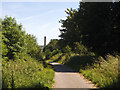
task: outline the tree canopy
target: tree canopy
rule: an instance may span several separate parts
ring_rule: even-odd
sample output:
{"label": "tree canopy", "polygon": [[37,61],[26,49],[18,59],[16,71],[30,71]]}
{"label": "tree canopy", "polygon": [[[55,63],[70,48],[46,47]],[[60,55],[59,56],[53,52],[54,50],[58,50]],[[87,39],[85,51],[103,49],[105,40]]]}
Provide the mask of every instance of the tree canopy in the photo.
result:
{"label": "tree canopy", "polygon": [[62,29],[60,29],[61,35],[60,33],[61,40],[65,43],[63,44],[69,45],[73,48],[75,46],[74,42],[81,42],[88,48],[96,52],[102,53],[106,53],[111,52],[120,51],[119,49],[120,39],[120,21],[118,20],[120,16],[120,3],[102,3],[98,2],[92,3],[86,3],[80,2],[79,8],[77,9],[67,9],[66,12],[68,14],[67,19],[63,20],[60,20],[60,23],[62,23]]}
{"label": "tree canopy", "polygon": [[17,24],[17,20],[16,22],[15,18],[10,17],[6,16],[4,19],[3,21],[2,19],[2,53],[3,57],[8,57],[10,59],[14,59],[18,53],[22,53],[27,54],[34,58],[38,59],[39,57],[42,53],[41,52],[42,49],[41,48],[37,43],[35,36],[28,34],[27,35],[23,29],[21,24]]}

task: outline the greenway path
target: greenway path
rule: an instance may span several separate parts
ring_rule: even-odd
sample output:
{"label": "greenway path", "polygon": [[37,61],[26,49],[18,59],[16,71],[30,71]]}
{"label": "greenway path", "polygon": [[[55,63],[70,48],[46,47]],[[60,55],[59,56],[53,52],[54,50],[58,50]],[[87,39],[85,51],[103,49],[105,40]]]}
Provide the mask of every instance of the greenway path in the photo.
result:
{"label": "greenway path", "polygon": [[79,73],[78,72],[74,72],[73,70],[66,66],[55,62],[50,62],[50,64],[52,64],[54,66],[55,70],[55,79],[54,77],[55,82],[53,86],[53,88],[92,88],[90,89],[95,88],[96,88],[91,82],[84,78],[84,76],[83,76]]}

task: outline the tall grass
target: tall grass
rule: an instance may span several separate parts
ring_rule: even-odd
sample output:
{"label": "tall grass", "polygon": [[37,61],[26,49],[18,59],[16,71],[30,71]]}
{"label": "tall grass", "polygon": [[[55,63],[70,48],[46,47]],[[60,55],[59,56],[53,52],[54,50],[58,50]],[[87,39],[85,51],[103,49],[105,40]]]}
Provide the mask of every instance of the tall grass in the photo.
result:
{"label": "tall grass", "polygon": [[54,71],[50,68],[44,68],[42,62],[40,62],[29,57],[26,58],[28,59],[19,59],[15,61],[10,60],[8,61],[3,60],[2,65],[2,87],[5,88],[51,88],[52,86],[54,75]]}
{"label": "tall grass", "polygon": [[86,66],[85,71],[84,69],[80,69],[80,72],[86,77],[90,80],[94,82],[95,84],[101,88],[112,88],[110,87],[114,88],[118,88],[118,60],[117,56],[115,57],[111,55],[107,55],[105,59],[101,57],[98,58],[97,62],[92,65],[94,66]]}

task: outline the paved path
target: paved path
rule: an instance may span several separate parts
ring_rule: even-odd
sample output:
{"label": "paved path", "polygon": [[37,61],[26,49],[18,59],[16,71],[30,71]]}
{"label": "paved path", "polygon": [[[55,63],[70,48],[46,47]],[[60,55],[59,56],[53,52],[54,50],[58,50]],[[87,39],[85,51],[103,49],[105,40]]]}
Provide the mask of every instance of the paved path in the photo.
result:
{"label": "paved path", "polygon": [[64,65],[54,62],[50,62],[50,64],[52,64],[54,66],[55,70],[55,76],[54,81],[55,79],[55,85],[54,83],[53,88],[96,88],[92,83],[84,78],[85,77],[80,74],[81,73],[75,72],[71,69]]}

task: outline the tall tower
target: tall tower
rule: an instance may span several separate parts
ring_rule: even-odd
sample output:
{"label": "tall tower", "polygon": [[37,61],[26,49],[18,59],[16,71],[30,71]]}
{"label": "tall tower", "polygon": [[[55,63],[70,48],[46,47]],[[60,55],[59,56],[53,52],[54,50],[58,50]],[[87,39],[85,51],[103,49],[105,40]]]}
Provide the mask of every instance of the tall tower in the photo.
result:
{"label": "tall tower", "polygon": [[44,48],[46,45],[46,36],[44,36]]}

